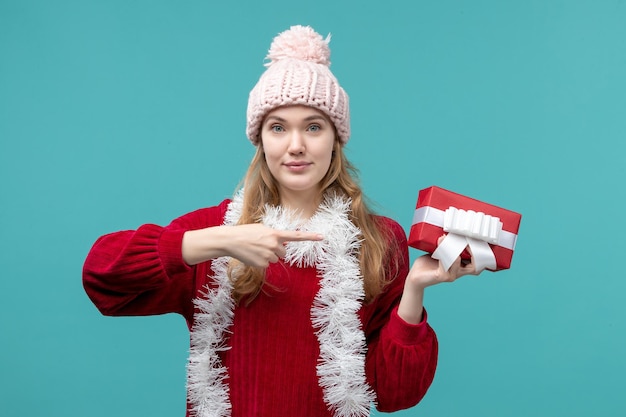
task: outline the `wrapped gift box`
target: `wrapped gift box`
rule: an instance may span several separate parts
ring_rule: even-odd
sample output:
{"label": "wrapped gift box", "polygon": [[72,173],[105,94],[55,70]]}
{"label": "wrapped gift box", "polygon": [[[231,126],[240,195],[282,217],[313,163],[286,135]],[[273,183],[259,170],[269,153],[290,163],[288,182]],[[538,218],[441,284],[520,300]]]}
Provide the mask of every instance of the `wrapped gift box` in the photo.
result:
{"label": "wrapped gift box", "polygon": [[[408,240],[409,246],[433,254],[437,248],[438,239],[445,234],[453,234],[456,239],[465,239],[469,242],[479,243],[495,256],[495,265],[491,262],[486,269],[499,270],[510,268],[512,258],[517,238],[521,217],[518,213],[446,190],[435,186],[419,191],[418,199]],[[465,259],[470,259],[469,253],[465,250],[461,256]],[[457,247],[467,246],[457,242]]]}

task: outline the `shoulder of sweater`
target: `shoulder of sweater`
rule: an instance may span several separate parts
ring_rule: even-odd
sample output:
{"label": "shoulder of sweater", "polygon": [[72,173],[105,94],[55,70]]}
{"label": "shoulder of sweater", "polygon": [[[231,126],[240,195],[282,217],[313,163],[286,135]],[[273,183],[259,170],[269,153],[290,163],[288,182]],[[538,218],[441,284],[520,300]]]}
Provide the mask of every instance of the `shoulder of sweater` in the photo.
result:
{"label": "shoulder of sweater", "polygon": [[387,233],[397,238],[402,238],[406,239],[406,233],[401,225],[395,220],[389,217],[381,215],[374,215],[377,225]]}

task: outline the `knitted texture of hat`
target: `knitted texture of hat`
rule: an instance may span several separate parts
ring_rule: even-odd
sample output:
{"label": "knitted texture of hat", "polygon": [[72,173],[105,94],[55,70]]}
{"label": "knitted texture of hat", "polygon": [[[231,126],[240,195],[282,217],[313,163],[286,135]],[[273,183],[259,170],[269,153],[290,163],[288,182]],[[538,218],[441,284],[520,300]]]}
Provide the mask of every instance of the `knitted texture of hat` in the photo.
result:
{"label": "knitted texture of hat", "polygon": [[310,27],[293,26],[288,30],[281,33],[273,40],[267,57],[266,70],[250,93],[247,111],[247,136],[254,145],[259,144],[261,125],[265,116],[275,108],[291,105],[303,105],[315,108],[326,114],[334,124],[342,144],[347,143],[350,133],[349,98],[330,70],[330,51],[329,47],[330,35],[325,39]]}

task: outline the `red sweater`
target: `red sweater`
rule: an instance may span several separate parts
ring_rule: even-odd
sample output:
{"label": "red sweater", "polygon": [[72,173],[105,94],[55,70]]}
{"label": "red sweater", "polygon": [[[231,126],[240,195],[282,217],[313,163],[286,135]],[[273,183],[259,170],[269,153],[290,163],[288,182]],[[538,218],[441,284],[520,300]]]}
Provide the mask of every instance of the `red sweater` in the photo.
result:
{"label": "red sweater", "polygon": [[[251,304],[237,306],[234,311],[234,320],[227,343],[229,349],[220,353],[221,360],[228,371],[227,381],[233,417],[301,415],[333,416],[324,402],[316,371],[320,349],[311,320],[311,306],[319,288],[319,278],[315,267],[301,268],[280,262],[270,266],[267,271],[267,285]],[[194,298],[203,297],[207,287],[212,285],[211,261],[190,267],[182,260],[181,245],[183,234],[188,231],[222,224],[229,200],[225,200],[218,206],[198,210],[178,218],[166,227],[146,224],[133,231],[122,231],[103,236],[96,241],[84,264],[83,279],[87,294],[103,314],[119,316],[177,313],[184,315],[190,330],[194,322]],[[422,323],[414,326],[405,322],[397,315],[397,306],[408,270],[408,250],[405,234],[401,226],[391,219],[380,217],[380,221],[388,228],[401,249],[396,277],[381,295],[372,302],[361,307],[359,315],[367,341],[366,370],[367,381],[377,395],[376,408],[385,413],[415,406],[425,394],[433,379],[437,361],[437,341],[434,331],[426,322],[426,313]]]}

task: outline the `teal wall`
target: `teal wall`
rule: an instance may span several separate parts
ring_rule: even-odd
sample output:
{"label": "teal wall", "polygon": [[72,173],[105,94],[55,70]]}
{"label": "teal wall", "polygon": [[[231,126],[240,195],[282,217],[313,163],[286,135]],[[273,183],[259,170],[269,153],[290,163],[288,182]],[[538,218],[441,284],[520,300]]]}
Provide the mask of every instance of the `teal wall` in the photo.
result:
{"label": "teal wall", "polygon": [[426,304],[441,345],[439,369],[433,386],[420,405],[397,416],[616,416],[626,412],[626,313],[623,253],[626,153],[626,1],[584,1],[310,1],[56,1],[0,0],[0,415],[38,417],[183,416],[188,335],[181,317],[105,318],[90,304],[81,287],[81,266],[87,252],[98,235],[151,222],[165,224],[174,217],[230,196],[254,151],[245,138],[246,96],[263,70],[262,61],[273,36],[293,24],[310,24],[322,33],[332,32],[333,70],[351,96],[353,129],[347,153],[360,169],[363,186],[380,211],[397,219],[408,231],[418,190],[434,184],[521,212],[524,216],[511,270],[468,278],[428,290]]}

